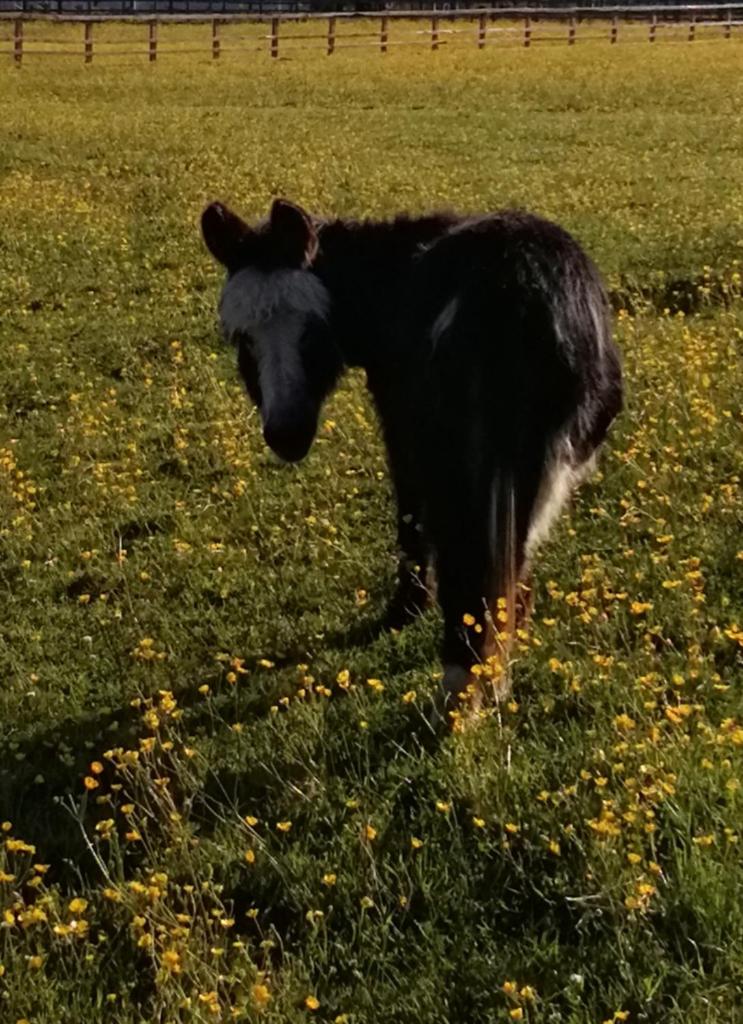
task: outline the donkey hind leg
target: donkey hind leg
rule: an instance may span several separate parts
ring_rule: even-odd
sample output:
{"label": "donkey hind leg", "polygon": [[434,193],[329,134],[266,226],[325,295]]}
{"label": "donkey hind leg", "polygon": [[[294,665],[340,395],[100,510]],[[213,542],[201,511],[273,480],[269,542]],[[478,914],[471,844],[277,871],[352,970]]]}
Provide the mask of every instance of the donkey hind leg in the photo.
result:
{"label": "donkey hind leg", "polygon": [[443,698],[448,715],[456,723],[462,718],[459,705],[477,712],[487,696],[498,701],[508,694],[510,683],[510,660],[515,634],[524,626],[531,607],[530,566],[535,550],[593,461],[576,466],[571,447],[565,442],[551,446],[549,452],[521,462],[518,471],[496,472],[486,500],[456,509],[450,507],[448,529],[440,520],[435,541],[438,552],[439,596],[445,620]]}
{"label": "donkey hind leg", "polygon": [[595,466],[595,453],[582,462],[577,460],[569,439],[563,437],[550,445],[547,452],[529,471],[517,473],[503,497],[499,493],[499,484],[495,483],[491,511],[490,556],[492,560],[486,601],[488,612],[482,656],[484,678],[490,682],[491,695],[498,701],[510,690],[510,655],[514,641],[526,626],[532,609],[531,566],[538,548],[579,485]]}
{"label": "donkey hind leg", "polygon": [[531,515],[526,538],[525,552],[527,563],[530,564],[538,548],[546,538],[553,524],[577,488],[594,471],[596,464],[596,449],[581,461],[577,456],[571,442],[566,436],[554,443],[546,461]]}
{"label": "donkey hind leg", "polygon": [[444,617],[444,637],[443,650],[444,672],[442,698],[446,714],[455,727],[479,710],[486,697],[502,698],[507,691],[510,647],[516,628],[518,585],[525,576],[527,532],[537,488],[536,481],[523,472],[516,481],[513,473],[497,472],[490,486],[478,498],[445,509],[444,515],[437,516],[435,538],[440,601]]}

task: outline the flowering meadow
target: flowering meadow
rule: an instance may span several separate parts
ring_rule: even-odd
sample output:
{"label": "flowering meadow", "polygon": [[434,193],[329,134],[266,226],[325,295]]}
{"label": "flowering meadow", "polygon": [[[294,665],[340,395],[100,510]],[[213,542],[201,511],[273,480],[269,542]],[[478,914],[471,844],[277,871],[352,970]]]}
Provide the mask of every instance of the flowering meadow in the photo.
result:
{"label": "flowering meadow", "polygon": [[[583,47],[270,61],[262,57],[217,67],[198,56],[136,69],[44,62],[0,67],[0,1012],[1,1024],[177,1024],[237,1021],[426,1024],[605,1024],[730,1024],[743,1019],[743,514],[741,506],[743,358],[743,45],[735,41],[664,48]],[[514,651],[512,696],[473,728],[434,740],[426,726],[425,705],[436,684],[440,622],[435,612],[399,634],[374,630],[395,578],[392,511],[383,451],[361,376],[352,372],[327,406],[318,439],[305,464],[283,467],[268,451],[215,324],[220,275],[199,240],[198,213],[217,197],[249,216],[264,215],[273,195],[287,195],[322,215],[373,216],[445,206],[474,211],[519,204],[560,221],[582,241],[607,276],[627,378],[627,404],[593,477],[555,530],[537,563],[535,617]]]}

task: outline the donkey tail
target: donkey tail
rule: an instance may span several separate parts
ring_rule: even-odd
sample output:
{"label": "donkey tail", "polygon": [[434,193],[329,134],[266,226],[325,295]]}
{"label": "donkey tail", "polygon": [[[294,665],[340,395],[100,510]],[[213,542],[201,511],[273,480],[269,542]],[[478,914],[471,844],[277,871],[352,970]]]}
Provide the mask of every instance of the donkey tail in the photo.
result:
{"label": "donkey tail", "polygon": [[487,653],[497,655],[502,662],[507,662],[508,651],[518,629],[522,627],[531,607],[529,579],[529,564],[531,554],[548,529],[553,518],[562,507],[572,487],[570,475],[564,468],[560,449],[547,438],[535,438],[518,461],[501,458],[492,464],[487,505],[487,564],[484,593],[487,611],[489,635],[486,643]]}
{"label": "donkey tail", "polygon": [[490,625],[496,634],[506,634],[513,636],[516,626],[516,596],[520,573],[520,548],[517,525],[517,513],[518,495],[515,474],[510,468],[502,465],[495,469],[491,481],[488,512],[488,559],[485,596],[491,621]]}

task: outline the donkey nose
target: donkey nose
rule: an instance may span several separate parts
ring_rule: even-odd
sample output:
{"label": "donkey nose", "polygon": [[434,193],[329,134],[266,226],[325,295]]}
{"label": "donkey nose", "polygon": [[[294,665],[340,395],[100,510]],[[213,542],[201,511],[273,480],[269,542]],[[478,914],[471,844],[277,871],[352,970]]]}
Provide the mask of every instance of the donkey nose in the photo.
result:
{"label": "donkey nose", "polygon": [[315,431],[313,423],[293,421],[284,421],[271,418],[264,423],[263,430],[263,436],[266,443],[282,460],[289,462],[297,462],[305,457],[311,446]]}

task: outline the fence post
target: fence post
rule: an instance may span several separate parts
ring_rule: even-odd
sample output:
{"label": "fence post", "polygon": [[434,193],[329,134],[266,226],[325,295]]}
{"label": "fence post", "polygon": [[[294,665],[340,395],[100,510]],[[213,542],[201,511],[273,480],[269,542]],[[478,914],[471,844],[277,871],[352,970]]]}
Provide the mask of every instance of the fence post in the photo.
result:
{"label": "fence post", "polygon": [[696,15],[690,15],[690,19],[688,37],[688,42],[693,42],[695,38],[695,29]]}
{"label": "fence post", "polygon": [[272,58],[278,58],[279,52],[279,27],[280,19],[277,17],[273,17],[271,21],[270,52]]}
{"label": "fence post", "polygon": [[438,48],[439,42],[438,27],[439,21],[438,16],[434,14],[431,18],[431,49],[435,52]]}
{"label": "fence post", "polygon": [[656,13],[651,16],[651,20],[649,30],[649,42],[654,43],[656,38],[657,17]]}
{"label": "fence post", "polygon": [[382,16],[380,20],[380,53],[387,53],[388,45],[388,20],[387,16]]}
{"label": "fence post", "polygon": [[610,38],[610,42],[613,44],[617,44],[618,28],[618,20],[615,14],[612,18],[612,22]]}
{"label": "fence post", "polygon": [[569,20],[568,43],[570,45],[574,45],[576,37],[576,24],[575,17],[571,16]]}
{"label": "fence post", "polygon": [[526,16],[524,20],[524,47],[529,47],[531,43],[531,20],[529,16]]}
{"label": "fence post", "polygon": [[486,43],[487,17],[485,13],[480,13],[478,24],[478,48],[483,49]]}
{"label": "fence post", "polygon": [[328,57],[334,53],[335,47],[336,19],[334,15],[328,18],[327,52]]}
{"label": "fence post", "polygon": [[14,61],[17,67],[21,67],[23,56],[23,18],[16,18],[14,24]]}
{"label": "fence post", "polygon": [[729,10],[727,14],[727,21],[726,21],[724,37],[726,39],[731,39],[731,32],[732,12]]}
{"label": "fence post", "polygon": [[148,25],[149,33],[148,37],[149,45],[148,50],[149,58],[149,62],[154,62],[157,58],[157,42],[158,38],[157,27],[157,21],[153,19],[149,21]]}
{"label": "fence post", "polygon": [[218,19],[214,18],[211,25],[211,41],[212,59],[219,59],[221,50],[220,38],[219,33],[220,23]]}
{"label": "fence post", "polygon": [[87,64],[92,63],[93,57],[93,22],[87,20],[84,24],[84,62]]}

